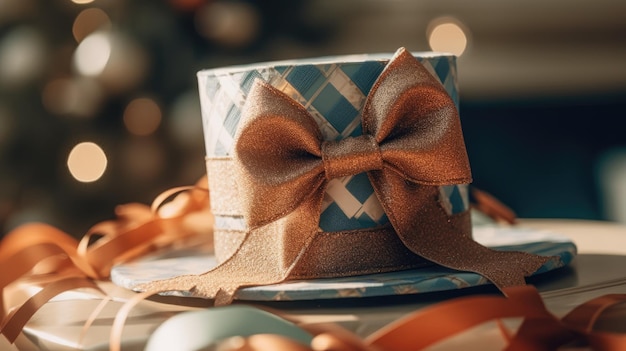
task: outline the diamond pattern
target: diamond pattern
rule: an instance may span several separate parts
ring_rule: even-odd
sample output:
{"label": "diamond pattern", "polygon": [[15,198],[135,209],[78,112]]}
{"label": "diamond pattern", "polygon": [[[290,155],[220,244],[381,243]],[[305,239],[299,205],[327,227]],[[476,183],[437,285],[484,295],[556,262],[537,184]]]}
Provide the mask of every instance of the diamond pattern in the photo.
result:
{"label": "diamond pattern", "polygon": [[[353,194],[360,202],[364,203],[369,198],[369,194],[374,191],[365,172],[350,177],[349,181],[345,183],[345,188]],[[365,192],[360,191],[362,189],[366,189],[369,191]]]}
{"label": "diamond pattern", "polygon": [[228,132],[231,137],[235,136],[239,122],[241,114],[240,110],[234,105],[231,105],[228,111],[225,119],[223,125],[225,130]]}
{"label": "diamond pattern", "polygon": [[[255,79],[263,79],[298,102],[315,118],[326,141],[361,135],[360,112],[370,89],[384,68],[387,60],[375,59],[343,62],[338,56],[335,63],[324,63],[291,64],[279,63],[263,66],[238,67],[203,71],[198,74],[207,157],[231,156],[236,131],[241,121],[241,111],[248,93]],[[366,228],[389,222],[365,174],[330,180],[320,219],[320,228],[325,231],[334,231]],[[418,58],[429,72],[440,81],[458,107],[455,58],[451,56],[427,56]],[[455,185],[441,187],[441,200],[449,213],[457,213],[468,209],[467,185]]]}
{"label": "diamond pattern", "polygon": [[312,65],[306,65],[304,66],[294,67],[285,78],[291,85],[299,91],[305,100],[310,100],[318,89],[322,86],[326,84],[326,77],[323,76],[321,71],[316,67]]}
{"label": "diamond pattern", "polygon": [[342,66],[342,70],[362,92],[365,96],[369,92],[375,81],[384,68],[384,64],[379,61],[367,61],[362,63],[347,63]]}
{"label": "diamond pattern", "polygon": [[311,105],[314,108],[323,116],[332,116],[334,117],[327,120],[333,128],[339,132],[343,131],[354,119],[358,117],[359,112],[348,102],[344,96],[340,94],[334,86],[329,84],[323,88]]}

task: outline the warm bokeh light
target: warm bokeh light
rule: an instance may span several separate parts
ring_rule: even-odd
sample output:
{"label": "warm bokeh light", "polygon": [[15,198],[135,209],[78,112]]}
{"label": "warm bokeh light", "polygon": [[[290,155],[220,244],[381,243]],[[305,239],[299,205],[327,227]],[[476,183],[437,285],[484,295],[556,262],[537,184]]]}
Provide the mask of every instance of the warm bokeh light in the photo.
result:
{"label": "warm bokeh light", "polygon": [[155,101],[149,98],[138,98],[131,101],[126,108],[123,117],[124,123],[128,131],[133,134],[143,136],[151,134],[159,127],[162,117],[161,109]]}
{"label": "warm bokeh light", "polygon": [[466,50],[468,42],[468,37],[467,30],[456,20],[452,18],[439,18],[430,22],[427,32],[429,45],[433,51],[452,53],[457,56],[461,56]]}
{"label": "warm bokeh light", "polygon": [[53,114],[62,115],[70,115],[76,117],[91,117],[96,113],[98,108],[101,104],[103,98],[102,90],[96,81],[88,78],[60,78],[47,83],[42,92],[42,101],[46,109]]}
{"label": "warm bokeh light", "polygon": [[69,154],[67,162],[68,169],[73,177],[80,182],[93,182],[101,178],[105,171],[107,166],[107,157],[103,150],[96,144],[92,142],[83,142],[76,145]]}
{"label": "warm bokeh light", "polygon": [[30,27],[18,27],[0,37],[0,82],[9,85],[20,85],[29,82],[38,76],[43,70],[45,63],[46,51],[43,37],[38,31]]}
{"label": "warm bokeh light", "polygon": [[195,19],[196,28],[199,34],[222,45],[232,47],[243,47],[251,43],[257,36],[259,32],[261,23],[259,11],[252,4],[244,2],[213,1],[197,11]]}
{"label": "warm bokeh light", "polygon": [[98,8],[89,8],[80,12],[73,22],[72,31],[74,37],[77,42],[80,42],[90,34],[98,30],[110,28],[111,24],[109,16],[102,10]]}
{"label": "warm bokeh light", "polygon": [[74,55],[74,63],[78,72],[86,76],[97,76],[103,72],[109,60],[111,53],[111,43],[109,38],[105,32],[96,32],[86,37],[78,46]]}
{"label": "warm bokeh light", "polygon": [[93,2],[95,0],[71,0],[73,3],[78,4],[88,4]]}
{"label": "warm bokeh light", "polygon": [[127,93],[144,79],[150,63],[143,47],[138,44],[135,40],[122,31],[111,29],[109,30],[99,30],[85,37],[79,44],[73,55],[73,64],[77,72],[83,76],[94,78],[99,82],[107,93],[116,94]]}

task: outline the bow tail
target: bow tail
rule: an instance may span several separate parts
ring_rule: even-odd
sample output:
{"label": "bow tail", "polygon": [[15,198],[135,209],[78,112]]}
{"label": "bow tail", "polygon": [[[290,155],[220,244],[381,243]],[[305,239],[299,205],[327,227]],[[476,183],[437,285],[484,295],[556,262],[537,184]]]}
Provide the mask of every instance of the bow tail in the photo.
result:
{"label": "bow tail", "polygon": [[227,259],[223,263],[209,271],[198,275],[185,275],[163,280],[155,281],[137,286],[134,290],[148,291],[156,293],[170,291],[187,291],[196,297],[214,299],[215,306],[230,304],[238,290],[245,287],[266,285],[282,283],[290,277],[290,273],[299,262],[304,253],[310,245],[318,230],[319,218],[315,214],[319,213],[324,192],[323,190],[313,194],[290,214],[278,220],[257,228],[250,229],[238,249]]}
{"label": "bow tail", "polygon": [[[547,257],[516,251],[499,251],[488,248],[474,241],[471,236],[471,223],[469,211],[449,216],[439,202],[439,190],[437,186],[421,185],[407,182],[400,176],[392,172],[376,171],[370,173],[370,178],[388,216],[400,239],[414,253],[430,261],[452,269],[477,273],[488,279],[501,290],[507,287],[525,285],[525,278],[535,272],[545,263],[559,257]],[[401,206],[386,206],[394,203],[404,204]]]}

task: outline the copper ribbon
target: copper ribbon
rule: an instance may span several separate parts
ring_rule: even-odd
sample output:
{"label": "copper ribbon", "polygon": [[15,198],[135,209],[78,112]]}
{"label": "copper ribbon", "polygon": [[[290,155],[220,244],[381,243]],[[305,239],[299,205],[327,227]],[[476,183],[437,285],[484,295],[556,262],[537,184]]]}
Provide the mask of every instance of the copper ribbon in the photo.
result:
{"label": "copper ribbon", "polygon": [[[411,313],[404,317],[391,323],[363,339],[335,324],[311,325],[299,323],[298,319],[282,316],[310,332],[314,337],[310,345],[303,345],[284,336],[265,334],[249,336],[240,348],[232,348],[231,351],[277,350],[354,351],[391,351],[422,350],[453,337],[460,333],[487,322],[513,318],[524,319],[515,333],[501,326],[501,333],[506,342],[505,351],[521,351],[554,350],[566,346],[589,346],[594,350],[618,351],[626,349],[626,334],[594,330],[593,326],[600,319],[602,312],[626,301],[626,295],[621,294],[601,296],[577,306],[563,318],[556,317],[547,310],[537,290],[531,286],[517,286],[503,289],[507,297],[499,296],[468,296],[439,303]],[[468,349],[478,346],[469,344]],[[280,316],[280,312],[270,311]]]}
{"label": "copper ribbon", "polygon": [[605,295],[591,300],[577,306],[564,317],[559,319],[547,310],[537,290],[532,285],[503,288],[506,297],[496,296],[476,296],[460,298],[440,303],[414,313],[387,326],[368,337],[365,341],[381,350],[417,350],[425,348],[487,321],[509,318],[524,318],[523,322],[514,334],[502,329],[504,337],[509,341],[506,350],[554,350],[562,346],[583,342],[589,344],[593,350],[623,350],[626,346],[626,334],[612,333],[594,330],[593,327],[603,311],[626,301],[626,295]]}
{"label": "copper ribbon", "polygon": [[[196,186],[175,188],[165,192],[155,199],[152,207],[136,203],[123,205],[116,208],[117,219],[99,223],[92,227],[79,241],[58,229],[46,224],[32,223],[18,227],[5,236],[0,243],[0,266],[2,270],[0,277],[0,331],[9,341],[13,342],[33,314],[50,299],[64,291],[87,287],[99,290],[94,280],[109,278],[111,266],[174,244],[197,235],[201,232],[210,233],[212,222],[208,206],[207,178],[203,177]],[[27,279],[34,286],[42,288],[39,292],[26,300],[19,302],[9,293],[11,284]],[[206,225],[189,224],[189,220],[197,213],[201,213]],[[171,201],[165,202],[175,194],[180,194]]]}
{"label": "copper ribbon", "polygon": [[[388,324],[363,339],[335,323],[310,323],[305,319],[265,307],[260,308],[285,320],[284,333],[269,330],[255,312],[248,325],[243,325],[241,330],[233,329],[230,336],[237,339],[238,343],[229,343],[230,339],[222,334],[229,332],[217,327],[220,331],[220,339],[197,335],[195,327],[185,328],[186,323],[192,323],[185,313],[178,316],[175,322],[160,326],[159,335],[170,335],[174,342],[178,339],[187,341],[196,348],[213,348],[232,351],[298,350],[307,351],[395,351],[422,350],[453,338],[457,335],[488,322],[496,322],[499,327],[505,351],[542,350],[548,351],[571,347],[598,350],[626,350],[626,333],[610,332],[594,327],[602,318],[603,312],[626,301],[626,294],[613,294],[597,297],[573,308],[565,317],[560,318],[549,312],[536,288],[532,286],[516,286],[503,289],[506,296],[480,295],[460,297],[422,308]],[[297,326],[311,335],[310,343],[290,338],[290,329]],[[481,349],[481,338],[475,337],[463,346],[468,349]],[[516,330],[509,330],[502,321],[507,319],[522,320]],[[211,328],[213,322],[220,322],[215,318],[206,318],[206,328]],[[119,325],[123,324],[123,316],[118,315],[115,320]],[[120,341],[119,336],[111,339],[112,350],[118,350],[114,345],[113,340]],[[248,336],[242,341],[242,329]],[[165,348],[154,347],[150,350],[164,350]]]}
{"label": "copper ribbon", "polygon": [[[400,49],[379,76],[367,97],[361,116],[363,135],[336,141],[324,141],[316,121],[301,105],[267,83],[256,81],[247,98],[242,117],[243,121],[235,138],[235,172],[244,215],[249,227],[242,243],[228,259],[215,269],[201,275],[180,277],[139,286],[140,290],[188,290],[199,296],[216,299],[215,304],[229,304],[238,288],[248,286],[274,284],[292,278],[354,275],[354,271],[336,272],[318,267],[340,252],[308,250],[318,244],[321,204],[328,181],[333,178],[366,172],[393,228],[379,228],[380,232],[397,236],[414,255],[453,269],[479,273],[501,288],[526,284],[524,279],[552,258],[517,252],[494,251],[475,242],[471,237],[471,226],[468,213],[456,220],[447,214],[439,202],[439,186],[471,182],[470,170],[457,111],[453,102],[439,82],[406,50]],[[376,247],[360,257],[376,256]],[[353,231],[351,235],[358,237],[360,231]],[[379,267],[368,267],[373,271]]]}

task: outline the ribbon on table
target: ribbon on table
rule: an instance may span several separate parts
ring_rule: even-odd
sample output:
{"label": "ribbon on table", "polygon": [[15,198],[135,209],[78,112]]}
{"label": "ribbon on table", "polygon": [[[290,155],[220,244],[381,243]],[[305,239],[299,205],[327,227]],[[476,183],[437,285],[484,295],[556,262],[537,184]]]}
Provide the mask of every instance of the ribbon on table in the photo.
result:
{"label": "ribbon on table", "polygon": [[[114,265],[165,247],[169,247],[200,233],[209,234],[213,226],[210,212],[206,177],[202,177],[195,186],[173,188],[159,195],[151,206],[135,203],[118,206],[115,211],[117,216],[115,220],[101,222],[92,227],[80,241],[58,229],[50,225],[38,223],[25,224],[8,233],[0,243],[0,266],[2,270],[0,277],[0,332],[12,343],[33,314],[50,299],[62,292],[80,288],[93,288],[99,291],[94,281],[109,278],[110,269]],[[9,296],[9,286],[20,279],[30,278],[35,286],[41,287],[41,291],[29,297],[22,303],[15,303],[16,296]],[[202,223],[192,222],[194,214],[202,214]],[[165,201],[177,194],[171,202]]]}
{"label": "ribbon on table", "polygon": [[[551,258],[520,252],[495,251],[479,244],[471,238],[471,225],[468,211],[456,216],[450,216],[439,202],[439,186],[470,183],[471,175],[457,111],[453,101],[439,82],[409,53],[401,48],[389,62],[374,84],[366,99],[361,118],[363,135],[335,141],[324,141],[315,119],[301,105],[267,83],[257,80],[249,93],[242,116],[243,122],[236,135],[234,163],[243,214],[248,226],[243,242],[227,260],[214,269],[201,275],[177,277],[140,286],[141,291],[178,290],[192,291],[195,295],[215,299],[217,304],[228,304],[240,287],[273,284],[292,278],[314,278],[355,274],[352,268],[341,271],[342,267],[351,267],[356,263],[334,264],[332,273],[323,269],[326,262],[349,257],[332,249],[333,245],[317,245],[321,205],[329,179],[366,172],[392,227],[332,233],[343,240],[359,237],[360,233],[391,235],[398,238],[414,255],[453,269],[479,273],[501,288],[525,284],[525,279]],[[359,273],[376,272],[380,267],[369,267],[363,262],[355,262],[365,269]],[[360,256],[377,256],[368,253]]]}
{"label": "ribbon on table", "polygon": [[[188,348],[203,349],[218,345],[219,350],[238,351],[273,350],[358,351],[393,351],[422,350],[490,321],[498,321],[506,350],[517,351],[555,350],[565,346],[587,346],[594,350],[618,351],[626,349],[626,333],[613,333],[594,329],[594,324],[601,318],[602,312],[626,301],[626,295],[614,294],[598,297],[577,306],[562,318],[558,318],[547,310],[538,291],[531,285],[502,288],[506,296],[480,295],[461,297],[438,303],[413,312],[402,318],[392,322],[363,339],[334,323],[309,324],[293,316],[286,315],[279,311],[261,308],[283,319],[285,325],[277,331],[276,323],[268,313],[267,327],[263,322],[261,311],[250,309],[248,318],[241,311],[232,315],[239,319],[232,323],[240,326],[230,332],[212,324],[220,321],[210,316],[212,311],[182,313],[169,323],[163,324],[155,334],[161,337],[167,334],[169,342],[176,343],[177,337],[184,341]],[[205,334],[198,335],[186,330],[198,330],[198,325],[186,328],[187,323],[199,323],[200,320],[208,323],[200,328],[218,328],[219,332],[210,335],[220,334],[221,339],[212,339]],[[311,334],[310,344],[303,343],[302,337],[295,339],[297,326]],[[523,319],[516,331],[509,330],[502,321],[506,319]],[[246,330],[245,341],[238,340],[234,347],[228,347],[228,337],[241,337],[241,330]],[[162,346],[149,341],[149,351],[166,350],[168,346]],[[464,346],[469,349],[479,347],[470,343]],[[197,318],[198,313],[204,313],[206,318]],[[228,315],[228,306],[220,315]]]}

